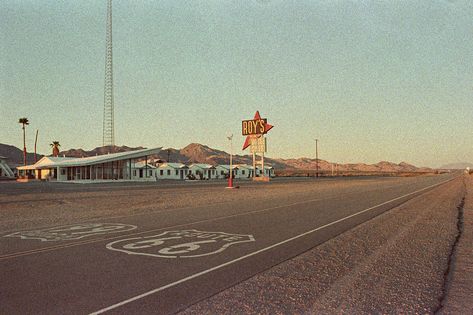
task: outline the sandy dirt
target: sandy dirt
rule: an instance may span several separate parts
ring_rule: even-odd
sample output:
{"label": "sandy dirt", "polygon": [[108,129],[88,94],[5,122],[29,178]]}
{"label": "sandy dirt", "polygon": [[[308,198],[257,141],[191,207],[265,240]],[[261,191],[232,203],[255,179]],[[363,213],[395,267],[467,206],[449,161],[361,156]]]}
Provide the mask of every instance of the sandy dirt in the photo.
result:
{"label": "sandy dirt", "polygon": [[[171,188],[164,188],[158,185],[139,188],[134,187],[109,190],[97,186],[97,191],[87,191],[81,192],[82,184],[64,184],[77,186],[77,192],[53,192],[31,193],[12,194],[2,193],[2,185],[0,182],[0,232],[4,232],[74,223],[106,217],[113,217],[156,212],[165,210],[199,206],[245,200],[257,200],[263,203],[267,200],[279,200],[283,202],[289,199],[307,198],[308,195],[317,195],[342,188],[358,189],[362,191],[368,186],[380,179],[364,179],[360,181],[327,181],[311,185],[306,182],[295,183],[275,182],[268,185],[262,184],[249,187],[243,185],[241,189],[229,190],[223,189],[226,185],[223,181],[221,186],[211,186],[189,183],[189,187]],[[388,181],[387,185],[396,184]]]}

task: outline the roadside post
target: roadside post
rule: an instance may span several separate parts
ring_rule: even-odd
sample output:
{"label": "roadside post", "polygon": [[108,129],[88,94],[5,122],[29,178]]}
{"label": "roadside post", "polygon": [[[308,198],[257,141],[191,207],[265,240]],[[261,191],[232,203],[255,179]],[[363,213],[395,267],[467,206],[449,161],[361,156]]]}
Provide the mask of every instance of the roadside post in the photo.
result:
{"label": "roadside post", "polygon": [[231,189],[235,188],[233,185],[233,173],[232,156],[233,146],[232,144],[233,134],[229,136],[227,136],[227,138],[230,142],[230,160],[229,171],[228,186],[225,188]]}

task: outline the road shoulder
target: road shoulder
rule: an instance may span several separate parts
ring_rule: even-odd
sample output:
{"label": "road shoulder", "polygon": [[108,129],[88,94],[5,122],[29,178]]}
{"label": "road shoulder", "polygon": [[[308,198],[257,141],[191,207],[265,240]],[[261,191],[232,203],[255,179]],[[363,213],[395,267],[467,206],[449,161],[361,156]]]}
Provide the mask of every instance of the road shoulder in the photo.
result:
{"label": "road shoulder", "polygon": [[447,288],[447,293],[440,313],[445,314],[473,314],[473,252],[472,248],[473,240],[473,176],[465,176],[466,194],[462,210],[461,235],[458,241],[452,261],[453,262],[449,278],[449,282]]}
{"label": "road shoulder", "polygon": [[465,190],[462,177],[436,188],[348,231],[305,253],[251,278],[210,298],[192,306],[182,313],[189,314],[208,314],[212,313],[227,314],[321,313],[431,313],[439,308],[439,302],[444,294],[444,275],[449,265],[449,258],[457,233],[457,208],[465,194]]}

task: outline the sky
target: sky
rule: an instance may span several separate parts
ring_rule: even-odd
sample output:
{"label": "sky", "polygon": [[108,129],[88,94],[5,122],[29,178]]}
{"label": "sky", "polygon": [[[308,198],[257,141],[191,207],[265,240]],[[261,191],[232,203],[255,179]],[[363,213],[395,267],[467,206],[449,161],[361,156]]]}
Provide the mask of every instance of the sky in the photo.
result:
{"label": "sky", "polygon": [[[468,0],[385,1],[349,0],[206,0],[115,0],[113,4],[113,50],[115,134],[116,145],[181,148],[194,141],[225,151],[231,150],[227,135],[234,134],[234,153],[242,154],[241,120],[253,118],[256,109],[275,127],[267,134],[268,156],[276,158],[315,157],[315,138],[319,139],[319,158],[338,163],[374,163],[384,160],[434,167],[453,162],[473,162],[473,147],[471,139],[473,128],[473,2]],[[39,129],[38,152],[49,154],[51,141],[59,141],[63,150],[73,148],[91,149],[102,145],[106,18],[106,0],[2,0],[0,4],[0,142],[22,148],[22,133],[18,118],[27,117],[30,121],[27,131],[27,150],[33,152],[35,131]]]}

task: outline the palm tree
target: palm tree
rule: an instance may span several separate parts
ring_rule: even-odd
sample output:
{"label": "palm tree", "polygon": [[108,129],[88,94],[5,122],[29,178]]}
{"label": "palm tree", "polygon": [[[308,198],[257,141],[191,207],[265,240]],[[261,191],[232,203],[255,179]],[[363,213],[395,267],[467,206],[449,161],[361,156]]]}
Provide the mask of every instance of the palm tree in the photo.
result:
{"label": "palm tree", "polygon": [[24,162],[25,167],[27,163],[26,162],[26,136],[25,125],[29,125],[29,122],[27,118],[25,117],[19,119],[19,123],[22,124],[23,134],[23,140],[24,146],[23,150]]}
{"label": "palm tree", "polygon": [[52,151],[53,156],[56,157],[59,155],[59,149],[60,145],[59,141],[54,141],[49,145],[53,148]]}

